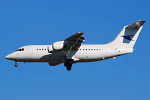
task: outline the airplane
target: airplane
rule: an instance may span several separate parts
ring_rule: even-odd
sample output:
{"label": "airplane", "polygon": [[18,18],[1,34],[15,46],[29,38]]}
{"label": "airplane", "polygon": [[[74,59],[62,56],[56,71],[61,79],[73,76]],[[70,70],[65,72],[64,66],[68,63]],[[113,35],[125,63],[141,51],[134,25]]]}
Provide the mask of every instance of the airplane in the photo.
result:
{"label": "airplane", "polygon": [[141,20],[134,23],[124,27],[114,40],[111,42],[110,43],[101,45],[83,44],[84,39],[85,40],[84,35],[83,37],[84,32],[78,32],[71,36],[61,41],[56,42],[51,45],[29,45],[21,47],[14,52],[10,54],[5,57],[6,59],[15,61],[15,67],[19,66],[18,65],[17,62],[48,62],[50,66],[54,66],[64,63],[64,66],[66,66],[67,70],[70,71],[72,66],[72,64],[80,62],[90,62],[99,61],[111,58],[115,58],[115,57],[127,54],[132,53],[134,49],[133,48],[138,37],[141,31],[143,26],[142,25],[146,22],[143,20]]}

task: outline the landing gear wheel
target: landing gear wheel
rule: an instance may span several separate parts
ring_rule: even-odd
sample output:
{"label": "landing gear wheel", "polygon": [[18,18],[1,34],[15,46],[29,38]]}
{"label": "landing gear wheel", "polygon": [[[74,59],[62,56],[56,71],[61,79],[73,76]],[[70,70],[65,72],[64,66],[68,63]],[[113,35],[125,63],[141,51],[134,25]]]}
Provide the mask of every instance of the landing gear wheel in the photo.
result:
{"label": "landing gear wheel", "polygon": [[71,66],[66,66],[67,70],[70,71],[71,70]]}
{"label": "landing gear wheel", "polygon": [[15,63],[15,67],[19,66],[17,65],[19,64]]}
{"label": "landing gear wheel", "polygon": [[67,59],[65,63],[64,62],[64,66],[66,66],[67,70],[70,71],[71,69],[71,68],[73,61],[72,59]]}

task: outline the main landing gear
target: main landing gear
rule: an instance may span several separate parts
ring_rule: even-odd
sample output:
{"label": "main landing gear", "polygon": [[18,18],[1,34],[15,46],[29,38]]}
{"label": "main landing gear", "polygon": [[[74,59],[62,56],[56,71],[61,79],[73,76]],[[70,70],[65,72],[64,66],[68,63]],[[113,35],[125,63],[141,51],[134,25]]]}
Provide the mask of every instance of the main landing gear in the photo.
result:
{"label": "main landing gear", "polygon": [[16,61],[15,63],[15,67],[19,66],[18,65]]}
{"label": "main landing gear", "polygon": [[73,63],[73,59],[66,59],[65,64],[64,62],[64,66],[66,66],[67,70],[70,71],[71,69],[71,67]]}

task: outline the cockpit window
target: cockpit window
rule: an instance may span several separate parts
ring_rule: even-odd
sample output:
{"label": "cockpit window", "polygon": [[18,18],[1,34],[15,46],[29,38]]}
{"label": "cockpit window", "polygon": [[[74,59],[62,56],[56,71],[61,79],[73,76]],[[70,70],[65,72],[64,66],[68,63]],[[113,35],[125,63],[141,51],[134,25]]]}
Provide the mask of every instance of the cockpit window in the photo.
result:
{"label": "cockpit window", "polygon": [[24,51],[24,48],[19,48],[21,49],[15,50],[18,51]]}

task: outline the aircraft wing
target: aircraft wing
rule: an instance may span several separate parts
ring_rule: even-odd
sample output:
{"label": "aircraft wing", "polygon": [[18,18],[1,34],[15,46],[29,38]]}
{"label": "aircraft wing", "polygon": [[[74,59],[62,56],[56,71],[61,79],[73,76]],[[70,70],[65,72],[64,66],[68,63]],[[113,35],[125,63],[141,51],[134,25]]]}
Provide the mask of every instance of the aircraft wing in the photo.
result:
{"label": "aircraft wing", "polygon": [[63,47],[70,50],[77,49],[81,46],[81,45],[83,42],[85,38],[82,36],[84,33],[85,32],[78,32],[73,35],[64,40],[65,42],[65,46]]}

